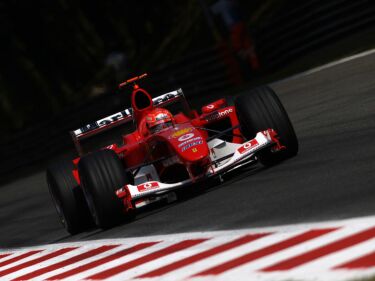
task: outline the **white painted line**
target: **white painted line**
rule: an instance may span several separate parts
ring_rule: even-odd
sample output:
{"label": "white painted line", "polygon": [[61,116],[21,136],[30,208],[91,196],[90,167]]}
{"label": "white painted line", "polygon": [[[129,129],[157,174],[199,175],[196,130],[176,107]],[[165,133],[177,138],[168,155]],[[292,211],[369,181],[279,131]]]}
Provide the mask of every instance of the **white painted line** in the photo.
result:
{"label": "white painted line", "polygon": [[[10,280],[16,278],[38,280],[43,280],[59,275],[68,280],[82,280],[92,276],[109,280],[161,280],[165,281],[184,280],[195,281],[211,280],[215,281],[240,280],[295,280],[318,281],[358,279],[375,275],[375,262],[367,261],[362,268],[334,269],[335,266],[360,258],[375,251],[375,216],[326,222],[226,231],[218,231],[187,233],[132,238],[99,240],[38,246],[19,249],[0,250],[0,255],[7,252],[13,252],[11,256],[0,258],[0,280]],[[34,260],[73,245],[78,248],[55,257],[35,263]],[[9,264],[5,264],[12,258],[36,249],[41,249],[44,251]],[[297,263],[286,269],[273,269],[272,266],[298,259]],[[127,250],[143,243],[148,243],[146,247],[124,254]],[[96,252],[100,246],[119,245],[104,252]],[[350,241],[344,245],[340,244],[342,240]],[[266,271],[262,270],[271,266],[272,270]],[[319,252],[325,248],[332,250]]]}
{"label": "white painted line", "polygon": [[313,68],[309,70],[293,75],[289,77],[272,82],[271,84],[275,84],[277,83],[291,80],[310,75],[326,69],[331,68],[338,65],[360,58],[374,54],[375,54],[375,49],[371,49],[371,50],[366,51],[347,57],[328,63],[318,67]]}

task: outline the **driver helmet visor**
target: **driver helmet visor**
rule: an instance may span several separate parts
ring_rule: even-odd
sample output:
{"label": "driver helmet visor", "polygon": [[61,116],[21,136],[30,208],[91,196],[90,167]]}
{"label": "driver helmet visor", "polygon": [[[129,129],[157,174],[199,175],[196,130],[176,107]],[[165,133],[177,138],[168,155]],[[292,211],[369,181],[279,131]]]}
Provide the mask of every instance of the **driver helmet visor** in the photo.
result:
{"label": "driver helmet visor", "polygon": [[152,133],[156,133],[162,130],[170,127],[173,126],[173,122],[172,121],[169,121],[161,123],[149,128],[150,132]]}

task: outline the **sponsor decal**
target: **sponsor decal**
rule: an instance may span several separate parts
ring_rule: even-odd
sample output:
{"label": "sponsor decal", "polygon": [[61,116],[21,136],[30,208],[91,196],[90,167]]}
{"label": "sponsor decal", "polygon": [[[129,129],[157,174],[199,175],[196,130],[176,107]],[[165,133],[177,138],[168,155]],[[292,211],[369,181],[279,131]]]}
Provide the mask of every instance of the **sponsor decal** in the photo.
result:
{"label": "sponsor decal", "polygon": [[[197,142],[192,142],[183,147],[182,146],[181,152],[183,152],[190,148],[198,145],[203,144],[203,141],[195,141]],[[195,150],[194,152],[196,152]]]}
{"label": "sponsor decal", "polygon": [[189,134],[182,135],[182,136],[178,138],[178,141],[182,142],[192,138],[195,136],[194,133],[187,133]]}
{"label": "sponsor decal", "polygon": [[137,188],[139,192],[143,192],[158,188],[159,188],[159,183],[157,182],[147,182],[149,183],[142,184],[137,186]]}
{"label": "sponsor decal", "polygon": [[233,108],[229,108],[219,111],[217,111],[205,117],[205,118],[207,121],[211,121],[222,118],[232,113],[233,112]]}
{"label": "sponsor decal", "polygon": [[197,148],[192,148],[192,152],[195,153],[198,151]]}
{"label": "sponsor decal", "polygon": [[185,129],[181,129],[175,132],[171,135],[172,138],[176,138],[188,133],[192,131],[192,128],[183,128]]}
{"label": "sponsor decal", "polygon": [[154,105],[158,105],[162,103],[173,99],[183,94],[177,91],[176,92],[164,94],[164,95],[154,98],[153,101]]}
{"label": "sponsor decal", "polygon": [[207,106],[208,109],[213,109],[215,106],[212,104],[208,105]]}
{"label": "sponsor decal", "polygon": [[184,146],[188,143],[193,141],[197,141],[202,140],[202,137],[199,136],[199,137],[192,138],[185,141],[179,144],[178,143],[178,147],[180,147]]}
{"label": "sponsor decal", "polygon": [[247,142],[237,149],[240,154],[242,154],[255,147],[259,145],[258,141],[255,139],[252,140],[248,142]]}
{"label": "sponsor decal", "polygon": [[[132,109],[130,108],[117,113],[97,121],[86,125],[74,131],[74,135],[78,136],[105,126],[122,119],[130,117],[132,114]],[[153,100],[154,105],[158,105],[165,102],[173,99],[183,95],[181,88],[180,90],[174,91],[155,98]]]}
{"label": "sponsor decal", "polygon": [[91,131],[108,125],[115,122],[131,116],[132,115],[131,110],[132,109],[127,109],[125,110],[117,113],[92,123],[86,125],[75,131],[74,132],[77,136]]}

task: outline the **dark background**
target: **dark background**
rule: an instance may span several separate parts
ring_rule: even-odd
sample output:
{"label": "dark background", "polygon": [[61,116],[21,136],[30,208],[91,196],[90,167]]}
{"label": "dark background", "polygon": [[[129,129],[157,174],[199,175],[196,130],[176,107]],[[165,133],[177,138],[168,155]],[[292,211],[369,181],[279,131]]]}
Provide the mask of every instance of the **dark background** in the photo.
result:
{"label": "dark background", "polygon": [[[1,107],[1,119],[6,131],[18,130],[28,126],[33,122],[58,113],[68,105],[80,102],[88,98],[92,85],[108,82],[113,79],[113,74],[105,65],[106,56],[113,51],[121,51],[127,56],[125,79],[130,75],[152,70],[167,64],[189,53],[193,53],[215,44],[205,21],[198,1],[182,1],[164,0],[155,2],[145,1],[77,1],[73,0],[43,1],[16,1],[1,1],[0,8],[1,45],[0,50],[2,58],[0,79]],[[246,10],[251,11],[251,5],[259,6],[258,0],[253,4],[246,4]]]}
{"label": "dark background", "polygon": [[[192,101],[196,95],[208,97],[216,93],[231,94],[244,87],[261,84],[343,56],[375,47],[375,2],[368,0],[336,0],[326,1],[320,0],[298,1],[289,0],[239,1],[243,22],[247,29],[247,37],[252,38],[261,68],[253,70],[231,45],[230,33],[219,16],[205,13],[215,1],[211,0],[176,1],[172,0],[150,1],[143,0],[137,1],[114,0],[108,1],[41,0],[33,1],[0,1],[0,32],[1,36],[0,53],[0,122],[1,130],[0,141],[1,173],[50,157],[70,143],[68,131],[88,122],[124,108],[127,102],[127,96],[118,94],[116,83],[147,71],[151,77],[145,82],[154,96],[181,86]],[[122,65],[117,69],[105,62],[112,53],[123,55]]]}
{"label": "dark background", "polygon": [[[221,230],[348,218],[375,214],[374,170],[375,164],[375,147],[372,142],[375,131],[375,52],[315,71],[289,77],[292,74],[370,49],[375,48],[375,2],[371,0],[240,1],[245,24],[254,41],[261,68],[254,72],[231,46],[228,32],[219,17],[212,17],[212,26],[205,16],[200,0],[178,1],[12,1],[0,1],[1,54],[0,73],[0,182],[1,186],[0,207],[0,247],[15,247],[60,241],[75,241],[106,238],[130,237],[181,232]],[[70,237],[60,225],[48,192],[45,174],[46,164],[55,162],[59,156],[71,159],[74,153],[68,131],[127,107],[129,95],[116,91],[116,83],[144,71],[150,73],[149,78],[142,82],[153,96],[182,87],[190,102],[198,105],[205,101],[226,95],[247,94],[252,87],[269,82],[285,106],[298,136],[300,147],[298,156],[270,169],[248,167],[231,176],[224,183],[197,196],[142,213],[134,222],[105,231],[95,229]],[[108,56],[115,51],[126,55],[124,66],[117,70],[105,64]],[[207,7],[215,1],[206,0]]]}

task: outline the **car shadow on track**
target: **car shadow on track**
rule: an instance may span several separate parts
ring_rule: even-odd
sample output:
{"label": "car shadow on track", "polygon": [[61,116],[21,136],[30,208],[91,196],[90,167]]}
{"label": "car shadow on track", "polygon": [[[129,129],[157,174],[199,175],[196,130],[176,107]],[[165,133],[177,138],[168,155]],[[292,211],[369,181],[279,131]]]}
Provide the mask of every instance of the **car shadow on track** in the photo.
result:
{"label": "car shadow on track", "polygon": [[260,164],[245,166],[241,168],[224,175],[221,180],[218,178],[213,178],[208,180],[188,187],[183,190],[176,190],[177,199],[168,203],[166,199],[144,207],[138,210],[137,211],[135,219],[123,222],[117,226],[109,229],[99,229],[95,227],[88,228],[84,233],[77,234],[73,236],[65,236],[53,241],[52,243],[58,243],[70,241],[87,240],[96,239],[98,235],[112,231],[115,231],[125,226],[144,219],[148,217],[151,217],[163,212],[180,204],[194,199],[207,193],[212,192],[224,187],[227,187],[252,175],[268,169]]}

